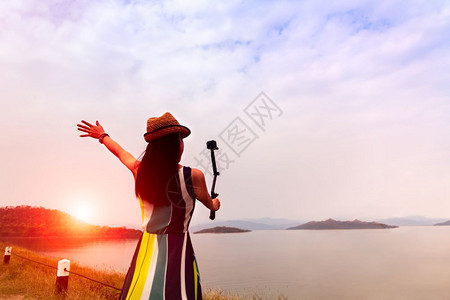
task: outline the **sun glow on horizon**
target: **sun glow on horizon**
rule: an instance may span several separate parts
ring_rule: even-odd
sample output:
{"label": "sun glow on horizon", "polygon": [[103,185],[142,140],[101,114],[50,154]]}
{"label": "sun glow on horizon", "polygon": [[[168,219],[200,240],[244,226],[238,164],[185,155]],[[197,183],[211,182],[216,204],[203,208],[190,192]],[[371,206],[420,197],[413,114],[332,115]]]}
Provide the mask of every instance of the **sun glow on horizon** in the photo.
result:
{"label": "sun glow on horizon", "polygon": [[93,222],[92,218],[93,216],[93,211],[92,207],[93,206],[88,203],[82,202],[81,203],[77,203],[73,210],[72,211],[73,216],[82,221],[92,224]]}

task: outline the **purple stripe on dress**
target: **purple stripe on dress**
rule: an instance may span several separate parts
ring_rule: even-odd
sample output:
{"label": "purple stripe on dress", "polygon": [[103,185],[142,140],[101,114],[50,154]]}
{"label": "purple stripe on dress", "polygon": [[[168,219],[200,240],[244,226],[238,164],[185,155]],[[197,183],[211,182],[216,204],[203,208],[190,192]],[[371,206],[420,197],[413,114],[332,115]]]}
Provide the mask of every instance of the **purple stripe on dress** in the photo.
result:
{"label": "purple stripe on dress", "polygon": [[192,199],[196,199],[193,186],[192,182],[191,173],[191,168],[189,167],[184,167],[183,170],[184,177],[187,190]]}
{"label": "purple stripe on dress", "polygon": [[[185,264],[186,292],[188,299],[195,299],[195,279],[194,267],[195,255],[189,233],[187,237],[186,249],[186,253]],[[201,300],[202,296],[200,280],[200,275],[198,275],[197,282],[197,300]],[[197,274],[199,274],[198,271],[197,269]]]}
{"label": "purple stripe on dress", "polygon": [[168,254],[167,262],[165,287],[165,299],[182,299],[181,286],[181,273],[180,268],[182,257],[183,244],[184,238],[184,234],[180,233],[172,233],[167,235],[168,239],[167,256]]}

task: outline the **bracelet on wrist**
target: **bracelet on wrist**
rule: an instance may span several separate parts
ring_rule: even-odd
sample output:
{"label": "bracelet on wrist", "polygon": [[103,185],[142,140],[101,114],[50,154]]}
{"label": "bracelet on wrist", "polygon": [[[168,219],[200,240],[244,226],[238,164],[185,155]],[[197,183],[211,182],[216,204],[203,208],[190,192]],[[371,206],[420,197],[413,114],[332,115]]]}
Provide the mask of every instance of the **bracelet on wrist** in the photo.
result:
{"label": "bracelet on wrist", "polygon": [[99,137],[99,141],[102,145],[103,144],[103,140],[106,136],[110,136],[106,133],[104,133],[100,135]]}

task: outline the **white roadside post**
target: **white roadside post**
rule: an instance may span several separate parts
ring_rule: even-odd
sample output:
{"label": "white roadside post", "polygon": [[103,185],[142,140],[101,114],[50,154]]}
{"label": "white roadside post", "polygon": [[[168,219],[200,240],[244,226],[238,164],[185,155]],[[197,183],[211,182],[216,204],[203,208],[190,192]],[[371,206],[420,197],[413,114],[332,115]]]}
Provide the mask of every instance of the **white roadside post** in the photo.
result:
{"label": "white roadside post", "polygon": [[9,264],[10,259],[12,250],[12,248],[13,247],[9,246],[5,248],[4,259],[4,264]]}
{"label": "white roadside post", "polygon": [[68,285],[70,266],[70,260],[64,259],[63,259],[58,262],[58,266],[56,284],[56,293],[59,294],[64,293],[65,295],[68,289]]}

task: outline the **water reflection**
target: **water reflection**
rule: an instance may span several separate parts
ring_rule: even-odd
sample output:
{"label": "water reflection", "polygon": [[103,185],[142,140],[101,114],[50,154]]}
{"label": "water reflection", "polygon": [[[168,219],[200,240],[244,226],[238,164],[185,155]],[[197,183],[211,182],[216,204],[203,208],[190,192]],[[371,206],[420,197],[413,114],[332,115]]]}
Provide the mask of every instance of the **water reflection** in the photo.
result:
{"label": "water reflection", "polygon": [[65,258],[86,266],[103,269],[114,270],[121,272],[126,272],[128,268],[138,240],[136,239],[104,239],[82,238],[1,238],[1,241],[15,245],[43,254],[60,259]]}
{"label": "water reflection", "polygon": [[[258,231],[242,234],[195,234],[191,235],[201,274],[202,284],[205,288],[216,288],[238,293],[243,296],[256,294],[268,299],[274,299],[278,295],[285,295],[292,299],[449,299],[450,291],[450,226],[429,227],[406,227],[384,230],[334,230],[312,231],[303,230],[293,231]],[[47,239],[10,239],[11,243],[58,258],[67,258],[85,265],[126,272],[135,249],[137,240]]]}

